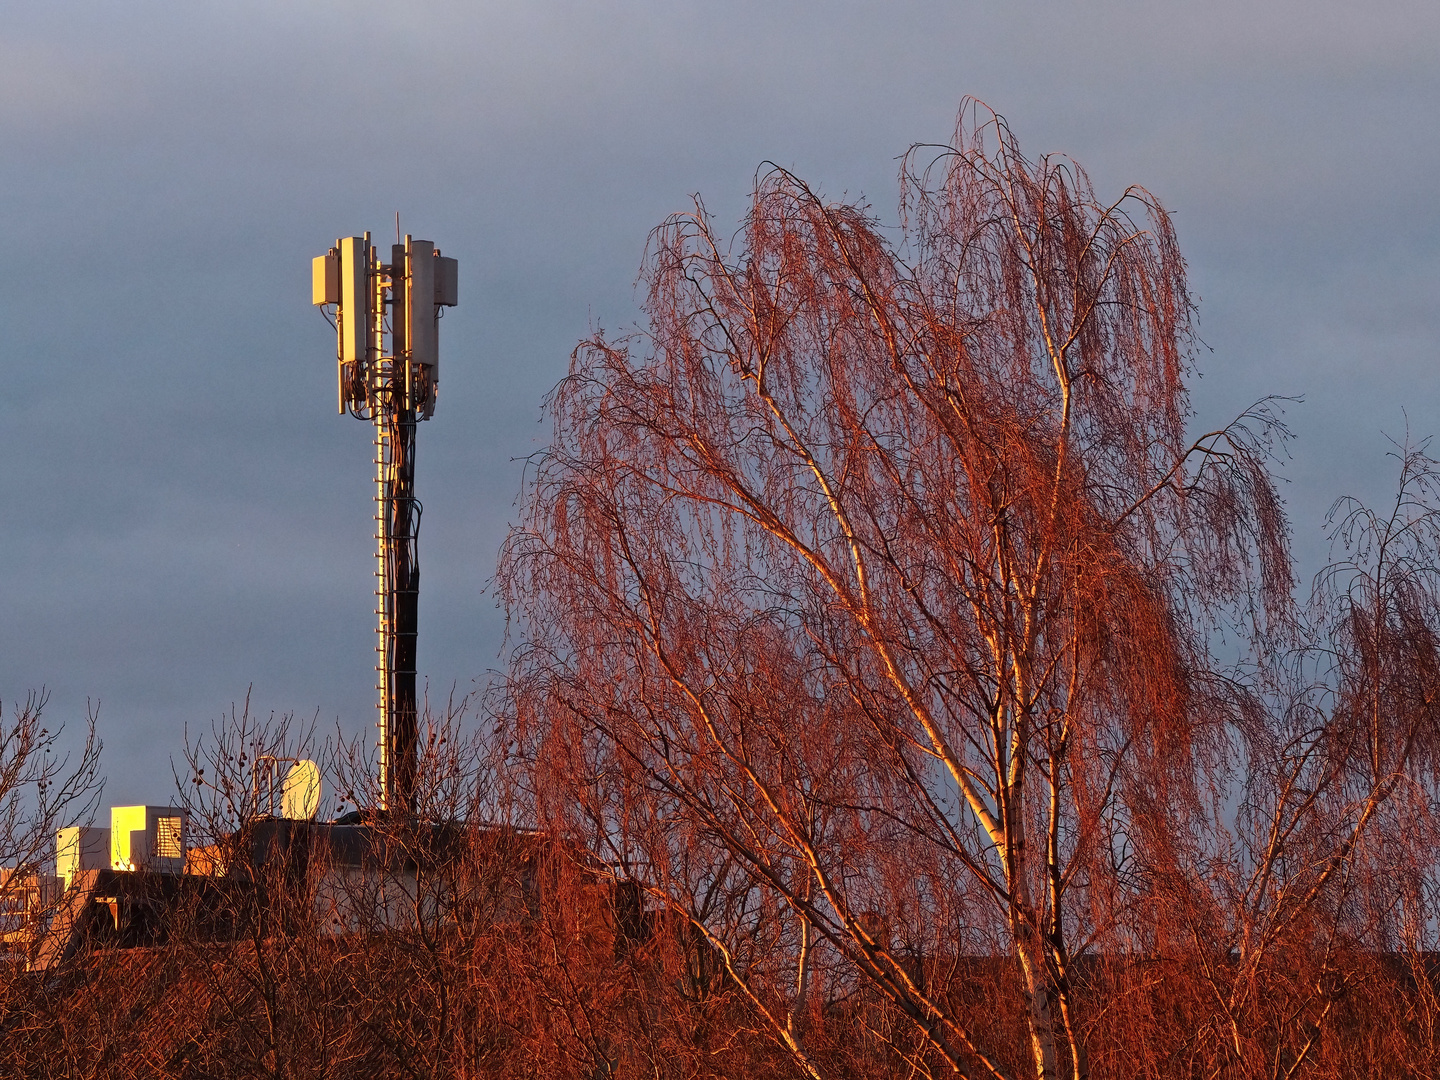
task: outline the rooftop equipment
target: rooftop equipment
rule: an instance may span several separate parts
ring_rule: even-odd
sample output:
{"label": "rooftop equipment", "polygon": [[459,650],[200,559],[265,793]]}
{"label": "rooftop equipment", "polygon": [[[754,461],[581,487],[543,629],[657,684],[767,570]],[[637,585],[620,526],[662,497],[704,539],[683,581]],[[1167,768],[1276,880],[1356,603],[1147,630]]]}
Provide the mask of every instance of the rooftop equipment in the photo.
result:
{"label": "rooftop equipment", "polygon": [[255,759],[252,777],[252,797],[256,813],[263,817],[278,817],[296,820],[313,820],[317,817],[322,795],[322,780],[319,766],[312,760],[266,755],[261,755]]}
{"label": "rooftop equipment", "polygon": [[378,704],[382,811],[413,814],[417,763],[416,649],[419,575],[417,538],[422,507],[414,495],[415,425],[433,414],[438,383],[438,322],[441,308],[457,304],[457,260],[443,257],[432,242],[409,237],[392,247],[390,263],[381,262],[380,251],[367,234],[339,239],[327,254],[312,260],[312,304],[334,307],[337,338],[337,394],[339,411],[373,423],[376,503]]}
{"label": "rooftop equipment", "polygon": [[76,873],[111,868],[111,842],[109,829],[91,826],[75,826],[60,829],[57,834],[57,861],[56,872],[67,890]]}
{"label": "rooftop equipment", "polygon": [[182,807],[143,805],[111,807],[110,847],[111,851],[110,869],[121,871],[145,870],[154,872],[179,874],[184,872],[185,866],[187,811]]}

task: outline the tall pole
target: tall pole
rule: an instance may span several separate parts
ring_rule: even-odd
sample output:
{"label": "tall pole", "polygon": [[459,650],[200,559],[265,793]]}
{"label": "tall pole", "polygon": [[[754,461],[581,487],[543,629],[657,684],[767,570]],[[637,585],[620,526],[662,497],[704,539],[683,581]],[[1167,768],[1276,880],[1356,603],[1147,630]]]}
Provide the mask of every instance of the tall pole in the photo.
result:
{"label": "tall pole", "polygon": [[341,239],[328,255],[314,260],[314,303],[336,305],[340,411],[371,420],[374,431],[377,653],[380,778],[380,811],[406,815],[415,813],[418,759],[418,713],[416,689],[419,573],[418,530],[422,508],[415,496],[416,424],[432,415],[438,381],[438,308],[455,305],[456,260],[441,257],[430,242],[409,238],[393,247],[391,263],[381,263],[369,235]]}
{"label": "tall pole", "polygon": [[416,661],[419,574],[417,533],[422,508],[415,497],[416,413],[412,361],[405,346],[404,249],[398,246],[391,266],[378,263],[378,253],[372,248],[377,312],[390,308],[390,350],[384,350],[386,319],[376,319],[376,360],[372,365],[368,398],[374,430],[376,552],[377,678],[382,811],[414,812],[417,740]]}

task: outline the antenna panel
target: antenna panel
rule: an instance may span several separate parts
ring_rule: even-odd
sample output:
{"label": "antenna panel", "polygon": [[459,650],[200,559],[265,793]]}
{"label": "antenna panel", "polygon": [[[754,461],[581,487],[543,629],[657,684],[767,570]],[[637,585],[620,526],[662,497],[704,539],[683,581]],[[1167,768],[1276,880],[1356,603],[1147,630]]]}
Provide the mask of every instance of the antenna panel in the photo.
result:
{"label": "antenna panel", "polygon": [[369,264],[368,246],[363,237],[347,237],[339,240],[339,306],[337,317],[340,339],[340,361],[345,364],[366,361],[371,323],[370,313]]}
{"label": "antenna panel", "polygon": [[458,301],[458,263],[456,259],[437,255],[435,259],[435,302],[437,306],[456,306]]}
{"label": "antenna panel", "polygon": [[317,257],[312,260],[312,304],[317,306],[331,304],[338,304],[340,300],[340,260],[338,251],[333,247],[327,255]]}
{"label": "antenna panel", "polygon": [[405,283],[407,274],[407,244],[397,243],[391,247],[391,269],[393,316],[391,323],[391,353],[395,356],[401,356],[409,352],[407,302],[408,294]]}
{"label": "antenna panel", "polygon": [[436,289],[434,246],[430,241],[410,240],[407,244],[406,289],[407,329],[407,343],[412,361],[435,368],[438,364],[438,328],[436,324],[436,307],[434,298]]}

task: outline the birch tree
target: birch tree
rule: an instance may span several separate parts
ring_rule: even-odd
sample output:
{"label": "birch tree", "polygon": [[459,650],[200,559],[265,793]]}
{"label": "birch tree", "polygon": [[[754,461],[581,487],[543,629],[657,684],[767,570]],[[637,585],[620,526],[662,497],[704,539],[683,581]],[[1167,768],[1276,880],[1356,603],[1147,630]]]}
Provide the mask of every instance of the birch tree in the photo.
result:
{"label": "birch tree", "polygon": [[[818,1076],[803,1018],[874,993],[909,1020],[892,1047],[916,1068],[979,1075],[1088,1076],[1074,965],[1087,949],[1132,947],[1145,883],[1125,870],[1140,849],[1166,846],[1209,763],[1223,758],[1236,696],[1211,663],[1207,638],[1227,612],[1246,611],[1253,626],[1282,618],[1291,585],[1283,516],[1267,471],[1267,442],[1279,429],[1263,403],[1224,429],[1193,438],[1186,388],[1194,342],[1184,263],[1167,212],[1141,187],[1103,201],[1074,161],[1026,158],[1002,119],[968,102],[951,147],[914,147],[903,166],[902,227],[886,230],[863,205],[829,202],[786,169],[762,174],[742,229],[728,246],[700,203],[655,230],[644,263],[648,328],[625,340],[588,339],[549,402],[555,439],[534,465],[521,523],[508,539],[499,574],[520,639],[513,675],[517,720],[535,739],[556,827],[569,828],[693,927],[804,1072]],[[975,956],[1008,957],[1026,1023],[1016,1047],[981,1008],[958,1005],[939,973]]]}

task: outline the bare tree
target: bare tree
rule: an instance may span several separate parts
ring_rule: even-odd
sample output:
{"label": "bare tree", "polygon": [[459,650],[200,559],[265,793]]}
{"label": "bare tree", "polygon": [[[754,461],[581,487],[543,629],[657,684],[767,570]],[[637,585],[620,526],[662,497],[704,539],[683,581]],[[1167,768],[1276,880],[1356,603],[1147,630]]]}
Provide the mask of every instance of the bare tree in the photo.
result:
{"label": "bare tree", "polygon": [[104,784],[99,774],[100,741],[96,732],[96,712],[88,713],[79,747],[68,746],[61,724],[52,728],[43,716],[48,696],[43,692],[29,694],[22,706],[11,708],[8,717],[0,706],[0,964],[24,966],[30,947],[60,897],[60,883],[54,878],[57,830],[90,819]]}
{"label": "bare tree", "polygon": [[1400,477],[1394,502],[1379,511],[1347,498],[1332,510],[1334,561],[1317,576],[1308,619],[1283,640],[1269,639],[1244,681],[1251,701],[1236,717],[1231,784],[1188,813],[1189,827],[1175,831],[1178,842],[1144,870],[1154,889],[1152,952],[1183,956],[1172,983],[1193,982],[1187,1040],[1172,1050],[1202,1071],[1261,1077],[1360,1074],[1359,1062],[1370,1056],[1378,1073],[1391,1074],[1405,1062],[1423,1076],[1434,1061],[1434,1046],[1397,1021],[1404,1011],[1433,1009],[1437,869],[1436,801],[1440,778],[1440,478],[1422,448],[1399,447]]}
{"label": "bare tree", "polygon": [[14,869],[17,879],[51,862],[57,829],[88,818],[97,804],[102,783],[99,771],[100,742],[96,730],[97,713],[92,710],[87,716],[79,748],[67,748],[62,724],[53,727],[42,717],[49,696],[43,691],[29,694],[22,706],[10,708],[8,719],[0,706],[0,866]]}
{"label": "bare tree", "polygon": [[[903,172],[905,225],[895,245],[862,206],[829,204],[784,169],[762,175],[736,249],[725,250],[702,207],[657,229],[645,263],[649,332],[627,341],[587,340],[549,402],[556,433],[528,488],[525,519],[507,540],[500,577],[522,637],[516,661],[517,716],[535,735],[557,820],[690,921],[799,1064],[816,1075],[800,1020],[814,992],[844,1001],[858,981],[900,1009],[924,1038],[914,1068],[1087,1076],[1074,966],[1086,950],[1137,946],[1131,913],[1142,892],[1116,865],[1122,851],[1171,845],[1165,809],[1199,800],[1195,781],[1224,756],[1237,698],[1214,673],[1206,636],[1227,612],[1284,621],[1291,584],[1283,516],[1266,471],[1266,440],[1281,431],[1264,403],[1222,431],[1186,438],[1191,306],[1170,218],[1141,188],[1103,203],[1073,161],[1024,158],[1003,120],[970,103],[950,148],[912,150]],[[1028,1053],[991,1043],[926,973],[987,949],[990,941],[1014,960],[1025,1005]]]}
{"label": "bare tree", "polygon": [[55,875],[57,830],[90,820],[104,785],[99,773],[100,741],[96,733],[96,710],[88,711],[78,747],[65,738],[62,725],[53,725],[43,717],[48,696],[42,691],[28,695],[23,704],[0,712],[0,1046],[5,1046],[0,1069],[13,1072],[43,1040],[53,1017],[34,977],[26,971],[40,937],[62,898],[62,883]]}

